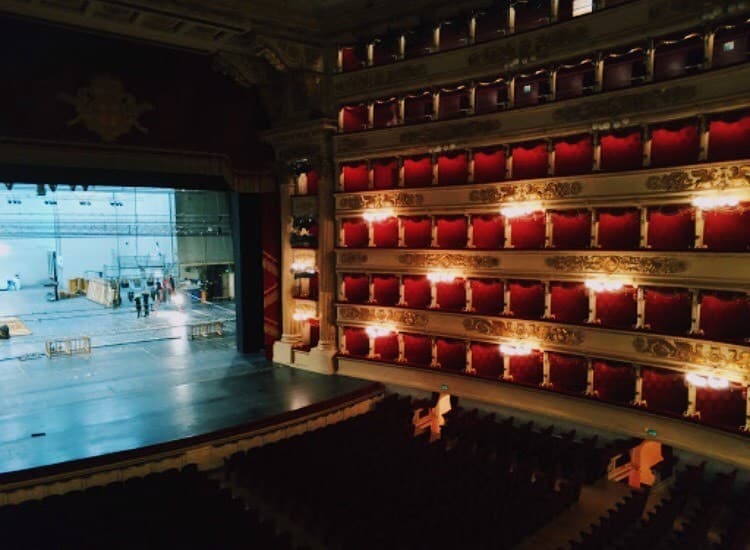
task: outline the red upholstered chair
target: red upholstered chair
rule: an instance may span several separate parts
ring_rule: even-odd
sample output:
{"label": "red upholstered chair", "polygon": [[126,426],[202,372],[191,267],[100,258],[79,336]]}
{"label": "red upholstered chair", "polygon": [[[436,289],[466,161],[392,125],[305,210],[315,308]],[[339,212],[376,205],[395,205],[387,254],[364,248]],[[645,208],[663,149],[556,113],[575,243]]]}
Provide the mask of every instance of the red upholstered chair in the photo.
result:
{"label": "red upholstered chair", "polygon": [[468,179],[468,161],[466,152],[455,152],[453,153],[447,153],[439,155],[437,160],[438,166],[438,185],[462,185],[467,183]]}
{"label": "red upholstered chair", "polygon": [[547,144],[544,142],[532,142],[534,143],[519,144],[512,147],[512,173],[513,179],[523,179],[542,178],[547,176],[548,170],[548,157]]}
{"label": "red upholstered chair", "polygon": [[373,221],[374,247],[390,248],[398,247],[399,235],[399,229],[398,218],[394,217],[391,217],[381,221]]}
{"label": "red upholstered chair", "polygon": [[527,75],[518,75],[515,80],[515,84],[514,107],[521,107],[535,105],[546,102],[551,96],[550,77],[546,70],[540,70],[533,74]]}
{"label": "red upholstered chair", "polygon": [[396,159],[377,159],[372,161],[373,179],[373,185],[374,189],[391,189],[397,187],[399,175],[398,164]]}
{"label": "red upholstered chair", "polygon": [[594,376],[594,387],[595,395],[601,400],[625,404],[629,403],[635,398],[635,370],[631,364],[600,360],[593,360]]}
{"label": "red upholstered chair", "polygon": [[360,105],[348,106],[343,107],[342,126],[342,130],[345,132],[352,132],[367,129],[368,125],[368,107],[364,104],[358,104]]}
{"label": "red upholstered chair", "polygon": [[728,389],[719,390],[710,388],[696,388],[696,409],[700,414],[700,418],[703,423],[723,428],[736,430],[745,424],[746,390],[741,385],[732,383]]}
{"label": "red upholstered chair", "polygon": [[404,333],[402,336],[404,341],[404,359],[406,363],[416,366],[429,366],[432,361],[432,343],[430,337],[425,335]]}
{"label": "red upholstered chair", "polygon": [[429,307],[431,303],[431,286],[430,282],[425,276],[419,275],[412,276],[408,275],[403,277],[404,291],[404,306],[411,308],[423,309]]}
{"label": "red upholstered chair", "polygon": [[709,251],[745,251],[750,249],[750,203],[742,203],[736,207],[729,207],[707,210],[703,212],[704,224],[704,232],[703,243]]}
{"label": "red upholstered chair", "polygon": [[679,335],[688,333],[691,325],[692,311],[692,298],[690,292],[684,289],[654,288],[646,288],[644,292],[645,309],[644,314],[644,323],[647,330],[655,332]]}
{"label": "red upholstered chair", "polygon": [[586,390],[587,384],[587,379],[588,363],[586,357],[548,352],[550,368],[549,380],[554,390],[576,393],[582,393]]}
{"label": "red upholstered chair", "polygon": [[376,274],[372,276],[373,284],[373,303],[383,306],[394,306],[398,305],[399,299],[399,281],[397,277],[393,275],[384,274],[380,275]]}
{"label": "red upholstered chair", "polygon": [[364,328],[354,327],[344,327],[345,347],[348,354],[353,356],[366,357],[369,355],[369,337],[366,333]]}
{"label": "red upholstered chair", "polygon": [[551,9],[551,0],[534,0],[533,2],[515,3],[515,31],[520,32],[540,27],[550,23]]}
{"label": "red upholstered chair", "polygon": [[361,45],[341,46],[341,57],[342,63],[341,68],[342,72],[350,72],[364,67],[366,62],[366,53],[365,48]]}
{"label": "red upholstered chair", "polygon": [[508,105],[508,85],[503,79],[499,79],[492,82],[484,83],[478,83],[475,92],[475,110],[476,114],[483,114],[492,113],[506,109]]}
{"label": "red upholstered chair", "polygon": [[432,92],[426,91],[422,93],[414,95],[409,95],[404,98],[404,124],[411,124],[424,122],[432,120],[434,114],[433,99]]}
{"label": "red upholstered chair", "polygon": [[643,83],[646,79],[647,75],[646,62],[646,52],[641,48],[634,48],[634,49],[620,53],[611,54],[605,58],[604,62],[603,85],[603,90],[607,91],[624,88]]}
{"label": "red upholstered chair", "polygon": [[461,215],[454,216],[440,216],[436,218],[437,230],[437,245],[439,248],[460,249],[465,248],[467,243],[468,228],[466,216]]}
{"label": "red upholstered chair", "polygon": [[504,286],[502,281],[495,279],[471,279],[470,281],[472,296],[472,304],[473,312],[483,315],[498,315],[503,311],[504,303]]}
{"label": "red upholstered chair", "polygon": [[503,360],[497,344],[481,343],[471,343],[472,368],[477,376],[496,379],[501,377],[503,373]]}
{"label": "red upholstered chair", "polygon": [[588,291],[583,283],[557,282],[550,283],[551,304],[550,311],[553,318],[556,322],[565,323],[583,323],[587,321],[589,313],[589,308]]}
{"label": "red upholstered chair", "polygon": [[544,248],[545,242],[545,213],[538,211],[527,215],[515,217],[510,219],[511,233],[511,243],[513,248],[522,249],[537,249]]}
{"label": "red upholstered chair", "polygon": [[585,95],[592,93],[595,89],[595,66],[593,61],[587,59],[577,64],[564,66],[558,69],[556,80],[556,100],[562,100]]}
{"label": "red upholstered chair", "polygon": [[426,156],[410,157],[404,158],[403,162],[404,176],[404,187],[410,188],[415,187],[422,187],[432,185],[433,177],[433,170],[430,155],[424,155]]}
{"label": "red upholstered chair", "polygon": [[708,157],[709,161],[715,161],[741,159],[750,158],[750,113],[744,113],[733,113],[714,116],[710,121],[709,130],[709,148]]}
{"label": "red upholstered chair", "polygon": [[395,126],[399,124],[399,111],[398,100],[395,98],[386,98],[388,99],[376,100],[373,104],[373,128],[380,129]]}
{"label": "red upholstered chair", "polygon": [[533,281],[513,281],[509,282],[510,304],[510,308],[513,316],[524,319],[538,319],[542,317],[544,313],[544,287],[541,282]]}
{"label": "red upholstered chair", "polygon": [[426,216],[411,216],[409,217],[402,217],[402,221],[404,229],[404,245],[408,248],[427,248],[431,247],[432,231],[431,219]]}
{"label": "red upholstered chair", "polygon": [[482,183],[497,182],[505,179],[506,168],[505,149],[501,147],[476,149],[473,153],[474,167],[474,183]]}
{"label": "red upholstered chair", "polygon": [[462,340],[458,340],[439,338],[437,340],[437,366],[442,369],[454,371],[464,371],[466,368],[466,343]]}
{"label": "red upholstered chair", "polygon": [[551,213],[552,231],[552,244],[554,248],[572,250],[589,248],[591,244],[591,212],[587,210],[565,210]]}
{"label": "red upholstered chair", "polygon": [[657,43],[654,52],[654,80],[658,81],[677,77],[696,72],[702,68],[704,60],[704,44],[702,35],[696,33],[688,37],[681,37],[677,40],[666,40]]}
{"label": "red upholstered chair", "polygon": [[465,310],[466,304],[465,279],[458,278],[451,282],[436,282],[436,299],[437,307],[442,310],[457,311],[461,311]]}
{"label": "red upholstered chair", "polygon": [[347,274],[343,276],[344,290],[344,296],[346,301],[353,303],[365,303],[369,301],[369,279],[367,275],[363,274]]}
{"label": "red upholstered chair", "polygon": [[750,338],[750,300],[745,294],[722,292],[702,292],[700,303],[700,329],[703,336],[709,339],[724,341],[736,341]]}
{"label": "red upholstered chair", "polygon": [[609,328],[630,329],[634,327],[637,321],[637,292],[635,288],[631,287],[625,287],[621,290],[608,292],[608,291],[597,292],[596,297],[596,317],[601,326]]}
{"label": "red upholstered chair", "polygon": [[387,361],[396,361],[399,356],[399,352],[398,337],[396,333],[391,333],[384,336],[379,336],[374,338],[374,354],[376,359]]}
{"label": "red upholstered chair", "polygon": [[638,169],[642,168],[643,162],[643,152],[642,137],[640,129],[630,129],[602,135],[600,141],[600,169],[606,171],[617,171]]}
{"label": "red upholstered chair", "polygon": [[470,113],[470,108],[469,89],[464,86],[460,86],[456,88],[448,90],[444,89],[440,90],[440,98],[438,114],[438,119],[443,120],[457,118],[465,116]]}
{"label": "red upholstered chair", "polygon": [[648,230],[647,241],[648,247],[657,250],[687,250],[693,248],[695,241],[695,212],[691,207],[675,205],[671,206],[648,208]]}
{"label": "red upholstered chair", "polygon": [[358,248],[367,247],[369,242],[369,232],[367,223],[361,218],[351,218],[349,219],[344,219],[342,225],[344,236],[344,240],[343,244],[345,247]]}
{"label": "red upholstered chair", "polygon": [[725,28],[717,30],[714,37],[714,48],[713,53],[712,68],[717,68],[739,63],[745,62],[747,59],[750,34],[747,23],[728,28]]}
{"label": "red upholstered chair", "polygon": [[646,406],[650,410],[678,415],[682,414],[687,410],[688,400],[688,392],[684,374],[669,370],[652,367],[641,367],[642,389],[641,398],[646,401]]}
{"label": "red upholstered chair", "polygon": [[369,173],[367,163],[363,162],[358,163],[348,163],[342,165],[342,170],[343,190],[346,192],[350,192],[367,191],[369,184]]}
{"label": "red upholstered chair", "polygon": [[695,121],[682,121],[677,123],[664,124],[651,129],[651,166],[657,167],[697,163],[700,149],[700,136],[698,126]]}
{"label": "red upholstered chair", "polygon": [[555,156],[554,165],[554,174],[560,176],[590,173],[593,167],[593,143],[590,135],[584,135],[582,136],[572,136],[562,139],[556,141],[554,145]]}
{"label": "red upholstered chair", "polygon": [[526,385],[539,386],[543,380],[543,364],[542,353],[538,352],[534,352],[525,356],[512,356],[510,359],[509,371],[513,382]]}
{"label": "red upholstered chair", "polygon": [[640,242],[640,211],[635,208],[612,208],[610,209],[602,209],[597,211],[599,223],[598,236],[598,244],[600,248],[608,250],[630,250],[639,248]]}
{"label": "red upholstered chair", "polygon": [[476,215],[472,216],[473,237],[473,244],[476,249],[499,249],[504,247],[504,218],[498,214],[486,214],[484,215]]}
{"label": "red upholstered chair", "polygon": [[318,192],[318,187],[320,176],[318,170],[310,170],[305,173],[307,181],[307,190],[306,194],[311,195],[316,195]]}

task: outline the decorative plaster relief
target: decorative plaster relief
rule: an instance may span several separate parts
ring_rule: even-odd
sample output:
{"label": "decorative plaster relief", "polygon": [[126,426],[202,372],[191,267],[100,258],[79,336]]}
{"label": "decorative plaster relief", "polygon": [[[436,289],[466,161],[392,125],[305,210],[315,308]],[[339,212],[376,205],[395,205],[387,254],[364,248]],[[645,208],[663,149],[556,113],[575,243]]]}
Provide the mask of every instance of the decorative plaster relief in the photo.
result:
{"label": "decorative plaster relief", "polygon": [[427,142],[450,142],[460,139],[472,137],[486,137],[486,135],[502,128],[502,122],[498,120],[487,120],[481,121],[476,120],[444,126],[431,127],[428,123],[424,128],[411,131],[404,132],[399,135],[399,143],[406,145],[421,144]]}
{"label": "decorative plaster relief", "polygon": [[558,182],[515,184],[480,189],[471,191],[469,198],[470,202],[489,203],[499,203],[507,200],[558,199],[577,195],[581,193],[583,186],[579,181],[562,181]]}
{"label": "decorative plaster relief", "polygon": [[696,342],[681,341],[671,338],[651,336],[637,336],[633,341],[633,347],[638,353],[668,360],[690,363],[717,369],[724,369],[738,372],[744,376],[750,376],[750,348],[745,348],[707,344]]}
{"label": "decorative plaster relief", "polygon": [[674,171],[666,174],[650,176],[646,181],[645,185],[647,189],[654,191],[677,192],[681,191],[714,190],[722,190],[733,187],[750,186],[750,165],[731,165],[716,167]]}
{"label": "decorative plaster relief", "polygon": [[490,268],[497,267],[501,261],[498,258],[489,256],[466,255],[446,253],[406,253],[398,255],[398,262],[413,267],[465,268]]}
{"label": "decorative plaster relief", "polygon": [[428,321],[427,315],[418,312],[387,309],[347,306],[338,306],[338,316],[340,321],[352,321],[386,323],[394,323],[406,326],[415,327],[421,327],[427,325]]}
{"label": "decorative plaster relief", "polygon": [[415,193],[382,193],[374,195],[352,195],[341,198],[338,205],[339,209],[363,209],[376,208],[399,207],[414,207],[421,206],[424,200],[424,195]]}
{"label": "decorative plaster relief", "polygon": [[584,335],[582,331],[563,327],[508,320],[490,320],[479,318],[467,318],[462,322],[465,330],[487,336],[493,336],[511,338],[522,340],[536,340],[540,342],[573,346],[582,344],[584,340]]}
{"label": "decorative plaster relief", "polygon": [[338,260],[340,264],[347,265],[359,265],[363,264],[367,261],[368,257],[365,253],[357,251],[346,251],[344,252],[339,252]]}
{"label": "decorative plaster relief", "polygon": [[660,275],[684,272],[687,268],[685,261],[667,257],[649,257],[608,255],[602,256],[592,255],[584,256],[553,256],[545,259],[545,264],[551,268],[565,272],[582,272],[599,271],[607,273],[626,273]]}

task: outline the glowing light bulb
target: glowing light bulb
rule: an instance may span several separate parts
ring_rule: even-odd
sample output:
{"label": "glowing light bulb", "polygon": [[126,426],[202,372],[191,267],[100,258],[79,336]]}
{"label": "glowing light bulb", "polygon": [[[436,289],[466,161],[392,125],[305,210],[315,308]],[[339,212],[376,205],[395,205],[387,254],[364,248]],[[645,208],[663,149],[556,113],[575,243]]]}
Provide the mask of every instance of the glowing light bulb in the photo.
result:
{"label": "glowing light bulb", "polygon": [[534,350],[529,346],[521,344],[514,345],[506,344],[500,344],[500,351],[503,355],[514,356],[525,356],[530,355]]}
{"label": "glowing light bulb", "polygon": [[372,210],[367,210],[363,215],[363,220],[370,222],[374,222],[383,221],[395,216],[393,209],[374,209]]}
{"label": "glowing light bulb", "polygon": [[708,380],[704,377],[693,373],[689,373],[691,374],[686,375],[686,380],[691,384],[697,387],[703,388],[708,386]]}
{"label": "glowing light bulb", "polygon": [[708,379],[708,386],[714,389],[721,390],[729,388],[729,380],[723,378],[710,376]]}
{"label": "glowing light bulb", "polygon": [[598,292],[613,292],[622,289],[625,285],[625,281],[614,279],[590,279],[585,281],[585,287]]}
{"label": "glowing light bulb", "polygon": [[429,281],[437,283],[438,282],[453,282],[458,276],[454,273],[446,271],[437,271],[428,273],[427,277]]}
{"label": "glowing light bulb", "polygon": [[389,335],[393,332],[393,328],[385,326],[368,326],[365,331],[368,336],[375,338]]}
{"label": "glowing light bulb", "polygon": [[544,209],[540,203],[522,203],[520,204],[512,205],[501,208],[500,213],[507,218],[512,218],[524,216]]}
{"label": "glowing light bulb", "polygon": [[738,205],[740,201],[738,197],[730,195],[712,195],[710,196],[703,196],[694,198],[692,202],[693,206],[705,210],[713,209],[723,207],[734,207]]}
{"label": "glowing light bulb", "polygon": [[298,310],[294,312],[292,317],[294,321],[306,321],[312,318],[312,315],[308,312]]}

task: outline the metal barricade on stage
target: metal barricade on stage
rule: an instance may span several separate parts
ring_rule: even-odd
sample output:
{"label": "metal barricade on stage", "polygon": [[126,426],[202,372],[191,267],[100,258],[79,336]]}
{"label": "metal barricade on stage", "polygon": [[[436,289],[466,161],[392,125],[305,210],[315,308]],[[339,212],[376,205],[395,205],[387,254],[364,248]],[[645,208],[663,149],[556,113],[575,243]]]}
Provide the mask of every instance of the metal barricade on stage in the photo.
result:
{"label": "metal barricade on stage", "polygon": [[61,338],[46,341],[45,346],[46,355],[50,358],[54,356],[80,354],[87,354],[91,353],[91,344],[90,337],[86,336],[72,338]]}
{"label": "metal barricade on stage", "polygon": [[223,321],[209,321],[211,322],[198,323],[190,325],[190,339],[194,339],[198,337],[206,337],[210,335],[214,335],[223,336]]}

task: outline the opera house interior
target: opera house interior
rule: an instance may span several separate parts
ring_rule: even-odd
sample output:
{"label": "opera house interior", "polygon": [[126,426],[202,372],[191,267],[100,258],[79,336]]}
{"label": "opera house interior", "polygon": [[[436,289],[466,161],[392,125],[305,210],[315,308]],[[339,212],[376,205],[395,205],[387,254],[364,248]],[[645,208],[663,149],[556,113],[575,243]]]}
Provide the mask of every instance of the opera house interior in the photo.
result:
{"label": "opera house interior", "polygon": [[0,542],[3,548],[259,548],[273,550],[468,549],[750,549],[750,64],[750,3],[742,0],[126,0],[4,0],[0,6],[0,234]]}

